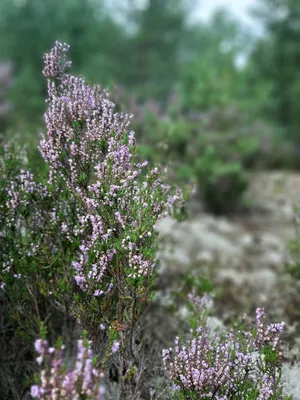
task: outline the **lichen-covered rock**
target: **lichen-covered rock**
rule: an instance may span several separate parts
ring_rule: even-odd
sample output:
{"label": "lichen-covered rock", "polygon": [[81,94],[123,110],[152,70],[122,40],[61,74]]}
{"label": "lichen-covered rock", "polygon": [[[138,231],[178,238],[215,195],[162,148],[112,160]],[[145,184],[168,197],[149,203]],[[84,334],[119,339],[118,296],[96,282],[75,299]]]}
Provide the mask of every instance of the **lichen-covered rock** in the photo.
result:
{"label": "lichen-covered rock", "polygon": [[282,376],[283,390],[285,395],[293,395],[293,399],[295,400],[299,400],[300,398],[300,362],[296,363],[298,364],[293,365],[286,363],[283,364],[282,371]]}

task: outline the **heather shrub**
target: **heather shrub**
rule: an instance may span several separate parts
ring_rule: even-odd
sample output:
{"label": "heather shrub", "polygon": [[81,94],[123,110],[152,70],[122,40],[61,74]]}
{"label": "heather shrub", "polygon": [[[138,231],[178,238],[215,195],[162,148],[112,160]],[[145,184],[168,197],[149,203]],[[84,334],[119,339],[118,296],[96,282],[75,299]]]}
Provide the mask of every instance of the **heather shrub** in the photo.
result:
{"label": "heather shrub", "polygon": [[[90,308],[95,303],[100,323],[111,324],[111,318],[107,318],[107,310],[123,324],[132,324],[141,306],[141,298],[145,303],[150,295],[149,290],[154,271],[156,250],[154,224],[167,210],[167,201],[171,206],[175,198],[168,197],[169,187],[161,183],[157,167],[150,170],[143,179],[139,179],[142,170],[148,163],[136,163],[134,157],[135,140],[133,132],[126,132],[130,119],[129,115],[113,113],[113,105],[99,87],[90,88],[82,78],[77,78],[63,73],[66,65],[64,55],[67,50],[64,46],[57,45],[46,58],[44,73],[48,79],[49,97],[49,107],[46,117],[48,136],[41,141],[41,151],[50,168],[49,177],[49,185],[64,196],[69,196],[68,202],[74,206],[76,214],[76,221],[63,206],[56,214],[64,213],[65,222],[61,224],[63,234],[72,243],[79,245],[76,258],[72,263],[75,273],[75,280],[83,295],[89,299]],[[103,312],[99,310],[98,297],[103,307]],[[117,299],[123,302],[121,309],[118,303]],[[79,295],[76,299],[80,304],[81,299]]]}
{"label": "heather shrub", "polygon": [[244,321],[223,332],[214,333],[210,332],[206,322],[208,314],[207,307],[208,297],[200,298],[193,294],[189,296],[192,307],[196,313],[194,318],[198,323],[198,327],[191,330],[191,339],[177,337],[173,348],[163,350],[163,361],[166,375],[174,383],[174,398],[181,399],[212,399],[219,400],[236,399],[257,399],[264,400],[284,399],[280,382],[281,370],[280,366],[283,355],[282,343],[280,337],[285,323],[265,324],[264,319],[264,310],[258,307],[256,311],[256,324],[254,328],[246,328],[246,315]]}
{"label": "heather shrub", "polygon": [[[4,244],[0,257],[4,267],[1,272],[1,293],[7,319],[13,319],[14,327],[19,326],[22,344],[37,337],[40,321],[46,321],[54,341],[57,333],[72,339],[78,329],[86,329],[100,359],[109,361],[119,372],[120,392],[125,382],[121,377],[134,366],[139,367],[139,354],[136,343],[141,343],[139,320],[152,296],[152,286],[155,276],[157,241],[157,233],[154,226],[158,218],[173,210],[175,201],[180,195],[171,195],[169,186],[163,183],[157,168],[147,169],[147,162],[140,163],[136,161],[136,149],[134,133],[128,130],[131,116],[114,112],[114,105],[109,99],[108,94],[97,86],[90,87],[83,77],[76,77],[65,72],[71,63],[66,59],[67,45],[56,42],[55,46],[45,57],[44,75],[47,79],[48,91],[48,108],[45,116],[47,132],[40,142],[40,150],[48,169],[48,178],[40,180],[22,166],[15,166],[14,158],[8,151],[1,162],[1,240]],[[107,357],[114,343],[118,343],[118,355],[112,359]],[[31,375],[32,368],[32,356],[28,348],[27,366]],[[20,376],[11,372],[12,381],[19,381]],[[60,319],[64,320],[63,324],[56,322]],[[136,378],[132,372],[131,381]]]}
{"label": "heather shrub", "polygon": [[[22,256],[24,260],[28,254],[21,254],[25,246],[26,239],[16,227],[18,222],[9,221],[8,216],[11,212],[10,201],[17,201],[17,198],[13,198],[11,190],[14,182],[14,188],[19,184],[19,179],[17,178],[24,163],[24,153],[18,150],[17,146],[2,145],[0,151],[0,261],[2,266],[1,271],[0,301],[1,315],[0,348],[0,355],[3,367],[0,370],[0,398],[9,398],[9,393],[15,398],[17,398],[18,392],[21,391],[30,369],[30,348],[32,344],[32,333],[36,333],[35,330],[36,316],[34,304],[34,298],[26,288],[26,282],[22,281],[19,269],[22,269]],[[20,267],[16,271],[11,265],[14,259]],[[13,220],[14,215],[10,216]]]}

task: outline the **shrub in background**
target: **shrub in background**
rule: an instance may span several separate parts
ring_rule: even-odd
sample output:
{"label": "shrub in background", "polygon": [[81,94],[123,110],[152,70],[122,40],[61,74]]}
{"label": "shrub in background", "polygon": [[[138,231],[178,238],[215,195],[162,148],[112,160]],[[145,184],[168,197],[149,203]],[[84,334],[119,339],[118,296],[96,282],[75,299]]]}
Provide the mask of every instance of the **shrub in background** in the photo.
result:
{"label": "shrub in background", "polygon": [[[138,152],[140,156],[147,157],[152,165],[158,163],[168,167],[168,179],[172,182],[178,183],[188,192],[196,181],[201,189],[202,196],[208,210],[215,213],[224,214],[235,211],[241,202],[242,195],[246,189],[248,182],[244,169],[254,165],[258,152],[259,142],[256,134],[252,134],[252,125],[240,111],[227,109],[218,112],[210,111],[200,113],[195,118],[191,115],[185,115],[177,101],[174,95],[167,111],[163,112],[159,106],[153,101],[140,105],[131,97],[130,107],[138,113],[139,119],[135,122],[139,140]],[[115,92],[115,96],[124,100],[125,94],[119,87]]]}
{"label": "shrub in background", "polygon": [[295,232],[295,236],[293,240],[290,240],[289,245],[287,257],[286,261],[287,269],[296,280],[300,280],[300,233],[299,229],[300,217],[300,207],[298,206],[294,208],[294,214]]}
{"label": "shrub in background", "polygon": [[204,155],[196,160],[195,165],[195,172],[202,197],[208,210],[214,213],[219,214],[234,212],[241,203],[242,197],[248,185],[247,177],[244,170],[239,162],[224,162],[217,154],[215,150],[212,146],[208,146]]}

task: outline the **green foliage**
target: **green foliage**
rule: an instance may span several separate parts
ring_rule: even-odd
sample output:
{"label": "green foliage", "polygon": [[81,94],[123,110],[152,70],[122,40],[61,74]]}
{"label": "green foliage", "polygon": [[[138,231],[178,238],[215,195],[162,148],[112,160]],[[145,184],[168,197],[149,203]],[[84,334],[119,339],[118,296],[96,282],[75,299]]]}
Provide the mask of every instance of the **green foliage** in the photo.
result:
{"label": "green foliage", "polygon": [[131,40],[132,61],[130,73],[128,77],[128,83],[134,85],[140,99],[153,98],[166,101],[174,84],[178,78],[179,72],[179,52],[184,30],[186,15],[182,0],[149,0],[146,6],[143,10],[131,9],[129,15],[129,19],[135,27],[136,31]]}
{"label": "green foliage", "polygon": [[[41,73],[42,65],[41,55],[51,46],[54,37],[63,42],[68,41],[72,46],[72,58],[77,68],[92,80],[106,85],[113,79],[117,78],[122,81],[124,70],[122,61],[126,56],[126,33],[107,13],[106,7],[103,1],[68,0],[61,2],[57,0],[51,1],[38,0],[18,1],[3,0],[0,4],[0,49],[1,59],[12,61],[16,78],[10,96],[14,105],[13,123],[20,125],[35,126],[41,124],[40,119],[45,109],[44,98],[45,87]],[[110,37],[110,40],[104,40],[103,37]]]}
{"label": "green foliage", "polygon": [[196,160],[195,165],[195,172],[203,199],[207,208],[214,213],[218,214],[229,213],[235,210],[240,203],[248,184],[246,175],[240,163],[236,162],[224,162],[217,154],[214,148],[210,145],[206,150],[203,156]]}
{"label": "green foliage", "polygon": [[[266,30],[266,35],[255,46],[252,52],[248,68],[248,83],[250,92],[257,91],[257,95],[260,93],[264,96],[256,96],[259,102],[258,105],[270,118],[274,119],[286,129],[286,136],[298,142],[300,137],[299,133],[300,129],[299,109],[300,95],[299,87],[300,77],[299,69],[300,63],[300,51],[299,47],[300,33],[299,25],[300,17],[300,5],[298,0],[261,0],[257,7],[256,14],[258,18],[262,21]],[[260,99],[264,99],[263,105]]]}
{"label": "green foliage", "polygon": [[249,44],[249,40],[243,31],[243,29],[235,19],[228,13],[222,10],[215,13],[209,25],[190,28],[189,36],[187,33],[185,40],[190,40],[185,44],[189,51],[189,58],[191,59],[182,70],[182,74],[180,82],[180,93],[184,110],[189,111],[196,110],[200,113],[207,110],[226,107],[236,103],[239,98],[242,82],[242,75],[236,65],[236,58],[240,53],[242,49],[245,53]]}

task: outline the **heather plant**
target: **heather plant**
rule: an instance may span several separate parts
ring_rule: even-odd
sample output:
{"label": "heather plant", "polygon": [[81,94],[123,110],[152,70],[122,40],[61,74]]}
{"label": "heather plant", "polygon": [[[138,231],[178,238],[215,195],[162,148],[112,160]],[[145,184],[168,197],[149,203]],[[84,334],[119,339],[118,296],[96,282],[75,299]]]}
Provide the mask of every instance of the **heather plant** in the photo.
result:
{"label": "heather plant", "polygon": [[198,327],[191,330],[191,339],[187,340],[177,336],[174,348],[163,349],[163,363],[167,377],[174,383],[174,398],[183,399],[213,399],[217,400],[242,399],[263,400],[288,399],[282,395],[282,388],[280,383],[281,371],[280,367],[283,354],[283,349],[280,337],[284,327],[284,322],[266,325],[264,319],[264,311],[261,307],[256,309],[256,326],[252,329],[246,329],[246,315],[243,324],[237,324],[225,332],[215,333],[210,332],[206,323],[208,297],[200,298],[191,293],[189,299],[197,315]]}
{"label": "heather plant", "polygon": [[[70,65],[66,57],[68,45],[57,42],[45,58],[44,75],[47,79],[48,91],[48,108],[45,116],[47,132],[40,142],[40,150],[48,169],[48,177],[43,180],[35,176],[23,166],[10,168],[14,158],[7,152],[1,163],[1,240],[4,244],[3,251],[0,256],[4,267],[1,272],[1,295],[6,306],[6,315],[13,315],[14,324],[22,326],[20,333],[29,339],[37,336],[40,321],[46,321],[50,328],[49,332],[54,336],[56,332],[71,338],[76,334],[75,326],[86,329],[101,360],[115,365],[119,373],[120,391],[125,381],[121,378],[130,369],[131,380],[135,379],[134,371],[139,365],[137,343],[141,343],[139,320],[152,296],[152,286],[155,276],[157,242],[156,221],[168,212],[172,211],[181,194],[171,195],[170,187],[163,183],[157,168],[147,169],[147,162],[136,162],[136,149],[134,133],[128,130],[131,116],[115,112],[107,93],[98,86],[90,87],[83,77],[75,77],[66,72]],[[57,316],[63,319],[63,324],[57,324]],[[115,357],[110,357],[112,349]]]}
{"label": "heather plant", "polygon": [[156,234],[153,228],[155,222],[167,212],[167,202],[172,206],[175,198],[168,195],[170,188],[161,182],[158,169],[154,168],[145,175],[144,179],[138,180],[142,170],[148,163],[136,163],[134,157],[135,140],[133,132],[127,132],[131,116],[115,113],[106,93],[97,87],[90,88],[82,77],[78,78],[64,73],[69,64],[65,57],[68,46],[57,43],[45,59],[44,75],[48,78],[49,107],[46,116],[48,136],[42,139],[40,149],[49,167],[49,185],[64,198],[68,196],[68,209],[62,201],[54,212],[56,221],[60,221],[62,233],[70,243],[76,243],[78,246],[75,258],[72,263],[75,281],[81,292],[75,296],[78,315],[81,319],[80,306],[83,297],[88,300],[90,310],[99,316],[98,322],[110,327],[113,320],[123,326],[122,331],[132,328],[143,304],[149,300],[151,284],[154,274],[156,248],[155,241]]}
{"label": "heather plant", "polygon": [[83,332],[82,338],[77,341],[77,352],[75,364],[73,367],[67,365],[64,358],[65,345],[59,340],[55,346],[51,347],[46,339],[40,338],[35,341],[35,349],[38,354],[36,360],[41,369],[40,374],[36,378],[36,384],[31,386],[31,395],[33,398],[46,400],[59,399],[65,399],[74,400],[78,399],[95,400],[103,400],[103,396],[105,390],[102,382],[103,378],[103,373],[96,366],[97,360],[93,355],[91,347],[91,343],[87,338],[87,332]]}
{"label": "heather plant", "polygon": [[[25,170],[27,161],[25,152],[16,145],[4,145],[1,150],[0,165],[0,260],[2,267],[0,274],[1,278],[0,300],[1,314],[0,350],[3,367],[0,373],[0,398],[19,398],[18,394],[23,388],[32,370],[31,355],[31,349],[33,338],[37,333],[39,328],[39,320],[47,315],[55,314],[55,308],[41,296],[41,290],[43,283],[44,268],[38,269],[39,263],[39,256],[35,251],[38,247],[37,242],[43,249],[43,240],[42,225],[47,226],[46,209],[41,208],[41,204],[45,204],[48,197],[42,185],[35,182],[31,174]],[[39,271],[39,279],[36,277]],[[41,283],[41,288],[37,286]]]}

